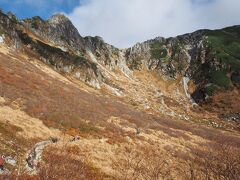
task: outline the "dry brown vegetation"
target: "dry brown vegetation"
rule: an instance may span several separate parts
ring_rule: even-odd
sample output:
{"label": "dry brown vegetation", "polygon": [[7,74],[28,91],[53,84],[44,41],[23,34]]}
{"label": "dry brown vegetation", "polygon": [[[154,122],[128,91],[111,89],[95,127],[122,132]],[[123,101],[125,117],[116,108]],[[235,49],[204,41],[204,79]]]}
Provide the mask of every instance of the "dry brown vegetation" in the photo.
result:
{"label": "dry brown vegetation", "polygon": [[177,153],[173,154],[169,152],[165,152],[152,146],[140,146],[136,149],[126,148],[124,152],[125,156],[112,162],[112,167],[115,173],[112,177],[105,175],[95,168],[91,167],[87,156],[76,146],[71,146],[68,148],[62,149],[50,148],[44,154],[44,161],[39,166],[38,173],[35,175],[18,175],[15,173],[1,178],[6,179],[34,179],[38,180],[63,179],[102,179],[106,178],[111,179],[117,179],[132,180],[136,179],[147,180],[172,179],[197,180],[207,179],[226,180],[238,180],[240,176],[240,156],[239,147],[236,146],[228,141],[223,144],[202,145],[205,147],[202,150],[192,149],[191,153]]}
{"label": "dry brown vegetation", "polygon": [[[22,130],[22,129],[9,123],[4,123],[0,122],[0,155],[10,156],[16,159],[17,161],[17,166],[23,165],[21,163],[21,158],[25,156],[26,147],[27,148],[29,148],[33,145],[31,144],[39,140],[29,139],[28,140],[18,135],[19,131],[21,134]],[[7,164],[5,165],[8,170],[13,170],[17,167],[15,167],[11,165]]]}
{"label": "dry brown vegetation", "polygon": [[[74,136],[79,135],[85,140],[91,137],[95,138],[92,142],[90,139],[88,143],[98,142],[99,148],[95,150],[94,143],[91,147],[98,158],[94,162],[106,160],[109,157],[99,157],[103,155],[100,151],[104,151],[106,156],[110,152],[117,157],[111,165],[116,174],[111,179],[216,179],[238,179],[239,175],[240,151],[240,138],[238,133],[220,131],[216,129],[198,125],[190,122],[179,121],[152,114],[137,110],[134,107],[124,103],[120,98],[108,97],[83,90],[62,76],[58,79],[54,74],[50,75],[53,70],[45,66],[45,70],[37,67],[34,61],[29,62],[26,57],[21,56],[14,52],[8,54],[0,53],[0,95],[7,101],[1,106],[6,106],[26,112],[28,116],[34,117],[33,121],[41,119],[47,127],[53,127],[59,129],[66,134]],[[82,152],[77,147],[68,149],[50,149],[44,153],[44,161],[39,165],[38,174],[34,176],[14,174],[4,178],[11,179],[100,179],[105,178],[105,174],[100,172],[101,170],[94,168],[90,162],[89,164],[88,157],[82,156]],[[18,139],[14,136],[23,129],[12,124],[0,123],[0,135],[7,141],[14,139]],[[122,152],[125,156],[118,156],[108,149],[115,147],[119,147],[129,144],[128,148]],[[164,98],[166,104],[173,107],[180,105],[168,97]],[[120,125],[108,122],[112,117],[116,117],[120,119]],[[158,146],[145,146],[145,143],[159,145],[162,141],[166,141],[160,149]],[[154,137],[146,133],[154,131],[159,132],[154,139],[150,139]],[[176,146],[177,142],[186,151],[181,151]],[[106,144],[99,142],[103,139],[106,139]],[[23,145],[26,145],[26,139],[23,139]],[[124,125],[124,121],[131,124]],[[139,141],[144,144],[138,145]],[[106,165],[104,161],[101,165]]]}
{"label": "dry brown vegetation", "polygon": [[113,166],[117,173],[116,176],[122,179],[141,179],[145,180],[172,179],[197,180],[205,179],[228,180],[238,180],[240,176],[240,154],[239,147],[237,147],[233,144],[228,142],[224,142],[224,144],[220,144],[216,143],[211,145],[206,145],[203,150],[192,150],[189,154],[177,152],[173,155],[170,153],[165,153],[161,150],[155,149],[152,147],[143,147],[138,150],[128,149],[125,153],[126,155],[120,160],[114,161]]}
{"label": "dry brown vegetation", "polygon": [[[221,132],[216,131],[213,129],[209,130],[208,128],[200,127],[197,125],[171,119],[162,118],[139,111],[128,105],[120,102],[114,98],[109,98],[84,91],[70,83],[66,83],[50,76],[38,68],[23,57],[11,52],[9,55],[1,54],[0,71],[0,94],[8,100],[6,104],[10,105],[17,99],[21,99],[20,108],[28,113],[32,117],[40,118],[43,122],[49,126],[55,127],[60,129],[73,128],[81,130],[83,122],[82,120],[88,120],[95,124],[106,126],[106,120],[113,116],[116,117],[120,117],[136,124],[140,127],[152,126],[173,136],[172,129],[188,131],[196,135],[201,136],[207,139],[213,140],[215,136]],[[91,132],[93,128],[86,128],[85,131],[89,129]]]}
{"label": "dry brown vegetation", "polygon": [[162,153],[155,149],[148,147],[140,147],[140,150],[126,149],[125,156],[121,159],[119,159],[113,162],[113,167],[117,173],[116,176],[120,179],[129,179],[133,180],[142,179],[163,179],[172,177],[171,173],[171,169],[172,169],[169,164],[168,156],[170,156],[165,153]]}
{"label": "dry brown vegetation", "polygon": [[189,179],[201,179],[234,180],[238,180],[240,176],[240,156],[239,145],[238,147],[228,139],[222,139],[222,143],[214,143],[205,147],[204,150],[199,151],[195,150],[193,152],[193,156],[189,159],[182,163],[187,165],[187,171],[183,169],[182,171],[186,174]]}
{"label": "dry brown vegetation", "polygon": [[98,180],[102,179],[103,175],[99,173],[97,169],[92,168],[91,166],[86,163],[88,163],[85,156],[83,155],[82,154],[81,159],[76,159],[76,153],[78,156],[80,152],[78,148],[79,147],[70,147],[72,148],[62,149],[50,149],[45,153],[44,157],[44,161],[45,163],[40,165],[38,176],[39,176],[39,179],[46,180],[52,180],[57,179],[55,180],[66,179],[73,179],[71,180],[77,179],[75,180],[82,179],[87,179],[92,180],[90,179]]}
{"label": "dry brown vegetation", "polygon": [[[224,117],[222,116],[238,113],[240,112],[240,89],[238,88],[235,89],[229,92],[219,92],[215,94],[206,102],[202,103],[202,107],[206,110],[210,112],[212,112],[218,114],[219,117]],[[235,129],[239,131],[240,129],[240,122],[236,120],[235,125]]]}
{"label": "dry brown vegetation", "polygon": [[214,95],[210,100],[205,103],[203,103],[203,105],[207,110],[215,112],[220,112],[224,114],[230,114],[239,113],[240,109],[240,98],[239,93],[240,95],[240,89],[237,89],[237,88],[232,91],[228,92],[223,91],[222,93],[221,91],[215,94]]}
{"label": "dry brown vegetation", "polygon": [[[21,179],[26,180],[24,179],[39,180],[64,180],[68,179],[75,180],[87,179],[92,180],[99,180],[103,179],[103,174],[101,173],[96,169],[87,164],[88,163],[86,158],[84,154],[79,154],[80,152],[79,148],[72,146],[74,147],[60,148],[62,149],[52,148],[48,149],[44,154],[44,158],[43,162],[39,165],[37,173],[34,174],[36,175],[30,175],[27,173],[18,174],[18,172],[14,172],[10,175],[0,176],[1,179],[5,179],[14,180]],[[77,158],[76,157],[76,153],[78,156],[81,155],[81,159]]]}

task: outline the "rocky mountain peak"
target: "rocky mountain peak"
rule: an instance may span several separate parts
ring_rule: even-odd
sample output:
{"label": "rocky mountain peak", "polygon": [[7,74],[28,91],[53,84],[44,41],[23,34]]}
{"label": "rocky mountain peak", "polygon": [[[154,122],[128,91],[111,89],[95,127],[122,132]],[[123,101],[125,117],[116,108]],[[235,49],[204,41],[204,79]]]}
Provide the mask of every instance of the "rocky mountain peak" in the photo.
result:
{"label": "rocky mountain peak", "polygon": [[71,22],[68,17],[66,17],[63,13],[59,13],[54,15],[47,21],[51,24],[59,24],[65,22]]}
{"label": "rocky mountain peak", "polygon": [[24,26],[25,26],[31,29],[36,34],[40,37],[46,40],[56,46],[61,47],[73,50],[78,52],[80,48],[81,50],[84,44],[83,40],[78,31],[69,19],[68,17],[61,13],[54,15],[47,20],[46,21],[39,17],[28,18],[28,19],[23,20],[24,22]]}
{"label": "rocky mountain peak", "polygon": [[8,11],[7,16],[11,19],[17,19],[15,15],[13,13],[9,12]]}
{"label": "rocky mountain peak", "polygon": [[68,18],[63,14],[56,14],[52,16],[47,22],[50,28],[50,32],[52,32],[57,37],[61,39],[62,40],[68,41],[69,38],[72,44],[75,40],[80,38],[81,37],[77,29],[76,28]]}

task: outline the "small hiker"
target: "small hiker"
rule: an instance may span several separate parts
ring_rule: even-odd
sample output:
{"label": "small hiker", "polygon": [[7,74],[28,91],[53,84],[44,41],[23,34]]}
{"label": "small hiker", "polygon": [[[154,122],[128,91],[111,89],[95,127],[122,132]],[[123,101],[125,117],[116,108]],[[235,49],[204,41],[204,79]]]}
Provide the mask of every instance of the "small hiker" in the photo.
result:
{"label": "small hiker", "polygon": [[75,136],[69,141],[72,142],[80,140],[80,136]]}
{"label": "small hiker", "polygon": [[0,157],[0,170],[3,171],[4,169],[5,160],[5,156],[4,155]]}
{"label": "small hiker", "polygon": [[60,140],[59,139],[55,137],[51,137],[50,140],[52,143],[56,143]]}
{"label": "small hiker", "polygon": [[138,127],[136,127],[136,134],[139,135],[140,133],[140,128]]}

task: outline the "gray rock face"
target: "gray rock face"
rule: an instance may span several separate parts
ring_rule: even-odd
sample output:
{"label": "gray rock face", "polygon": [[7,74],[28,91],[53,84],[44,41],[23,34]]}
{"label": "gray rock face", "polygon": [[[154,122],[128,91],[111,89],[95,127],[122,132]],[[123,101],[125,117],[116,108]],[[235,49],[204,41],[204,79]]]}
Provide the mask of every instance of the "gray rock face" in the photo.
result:
{"label": "gray rock face", "polygon": [[[103,77],[104,72],[103,72],[105,68],[110,71],[118,68],[126,74],[130,74],[130,70],[129,70],[124,57],[123,53],[118,49],[104,42],[101,37],[81,37],[77,29],[73,25],[69,19],[62,14],[53,15],[49,20],[45,21],[38,17],[35,17],[31,19],[24,19],[24,26],[31,29],[39,36],[48,41],[56,47],[64,51],[70,52],[75,54],[86,59],[91,64],[95,64],[93,69],[96,75],[96,76],[87,75],[87,78],[83,77],[85,73],[81,71],[74,71],[75,67],[64,66],[62,70],[66,73],[74,73],[77,78],[86,82],[90,85],[94,85],[95,87],[100,88],[100,84],[103,82],[106,77]],[[55,65],[55,70],[60,68]],[[92,71],[89,68],[88,72]]]}
{"label": "gray rock face", "polygon": [[63,47],[79,55],[86,55],[86,52],[90,51],[95,57],[98,61],[100,63],[107,66],[111,69],[115,66],[115,61],[111,58],[113,58],[115,54],[117,59],[119,50],[112,46],[105,43],[101,37],[87,37],[83,38],[79,33],[72,23],[67,17],[62,14],[57,14],[52,16],[49,20],[45,21],[38,17],[33,18],[24,20],[24,24],[29,28],[31,28],[36,34],[52,43],[54,45],[58,47]]}
{"label": "gray rock face", "polygon": [[36,34],[52,43],[56,46],[64,47],[67,48],[72,49],[78,52],[82,51],[81,50],[84,46],[84,41],[83,39],[78,32],[78,31],[67,17],[62,14],[57,14],[53,16],[48,20],[46,21],[43,20],[39,17],[34,17],[31,19],[25,19],[24,21],[24,25],[33,30]]}
{"label": "gray rock face", "polygon": [[150,69],[155,69],[151,66],[158,64],[152,59],[151,58],[151,52],[150,54],[151,44],[153,44],[155,42],[163,43],[167,40],[162,37],[158,37],[154,39],[146,41],[142,43],[138,43],[132,47],[126,50],[126,54],[125,55],[127,63],[127,64],[130,68],[131,69],[139,69],[141,65],[145,65],[146,66]]}
{"label": "gray rock face", "polygon": [[[137,44],[131,48],[129,48],[126,52],[127,65],[133,70],[141,70],[142,66],[146,66],[148,70],[157,71],[169,78],[175,78],[180,75],[191,79],[196,87],[194,92],[192,92],[191,97],[197,102],[205,101],[213,91],[214,87],[218,86],[219,89],[225,89],[229,86],[230,79],[227,77],[233,75],[233,68],[236,75],[240,67],[237,53],[230,58],[230,53],[232,53],[229,49],[228,44],[223,44],[225,43],[220,41],[226,37],[226,42],[233,42],[234,40],[239,43],[238,37],[239,37],[239,26],[235,26],[220,30],[213,31],[207,30],[200,30],[193,33],[183,35],[172,38],[165,39],[163,38],[157,38],[152,40]],[[218,42],[214,44],[209,43],[209,36],[213,36],[214,39],[210,41],[218,40]],[[156,57],[156,46],[159,52],[159,57]],[[206,88],[208,83],[213,83],[213,86]],[[217,43],[221,43],[222,49],[219,48]],[[222,50],[225,45],[226,51]],[[226,49],[231,52],[227,54]],[[225,80],[225,84],[221,83]],[[232,62],[227,62],[227,59]]]}
{"label": "gray rock face", "polygon": [[16,18],[12,18],[14,17],[11,15],[7,15],[1,12],[0,13],[0,33],[1,37],[4,37],[4,39],[12,40],[11,45],[12,47],[16,48],[20,48],[21,46],[21,42],[18,35],[17,30],[21,25],[19,24],[18,23]]}

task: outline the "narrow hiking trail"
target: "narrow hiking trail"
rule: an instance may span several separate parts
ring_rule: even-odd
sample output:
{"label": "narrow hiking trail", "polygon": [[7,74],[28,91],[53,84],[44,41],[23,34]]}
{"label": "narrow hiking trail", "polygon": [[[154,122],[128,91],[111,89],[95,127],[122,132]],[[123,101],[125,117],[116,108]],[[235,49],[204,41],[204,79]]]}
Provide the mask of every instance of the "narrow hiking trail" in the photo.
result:
{"label": "narrow hiking trail", "polygon": [[45,148],[46,147],[51,144],[57,143],[60,140],[53,138],[52,139],[43,141],[36,143],[32,149],[31,149],[27,155],[26,161],[27,163],[27,169],[30,171],[35,171],[37,168],[38,163],[40,162],[42,158],[42,154]]}
{"label": "narrow hiking trail", "polygon": [[[33,172],[36,171],[39,163],[42,159],[42,155],[45,148],[50,145],[53,144],[59,143],[61,140],[57,138],[50,138],[49,140],[41,141],[35,144],[31,150],[29,152],[26,157],[26,163],[27,161],[26,167],[29,172]],[[78,136],[74,137],[68,142],[73,142],[78,140],[81,138]]]}

